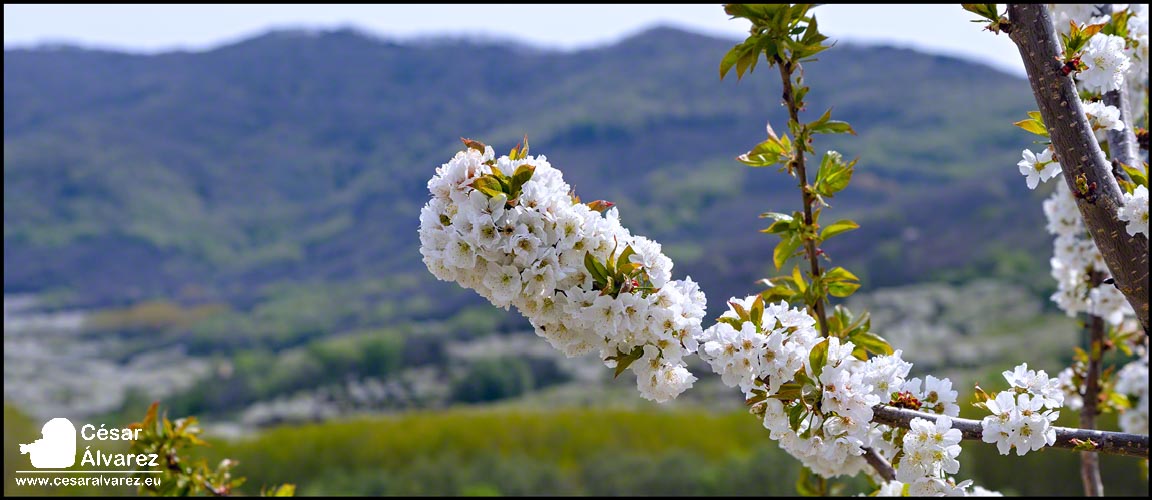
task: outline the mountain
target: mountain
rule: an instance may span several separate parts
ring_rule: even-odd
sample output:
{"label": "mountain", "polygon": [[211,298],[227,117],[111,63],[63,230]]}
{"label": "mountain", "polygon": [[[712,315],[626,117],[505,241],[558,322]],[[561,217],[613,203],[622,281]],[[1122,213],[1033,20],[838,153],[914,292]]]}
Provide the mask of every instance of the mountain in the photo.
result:
{"label": "mountain", "polygon": [[[765,67],[743,79],[718,79],[717,64],[732,42],[659,26],[610,46],[573,52],[537,50],[511,44],[456,40],[402,44],[351,31],[275,31],[211,51],[137,55],[69,48],[5,50],[4,64],[4,292],[66,291],[77,304],[118,305],[155,297],[252,305],[270,284],[323,283],[408,276],[404,292],[438,295],[455,286],[436,282],[420,263],[415,234],[418,210],[427,199],[425,181],[458,149],[460,136],[477,138],[506,151],[527,133],[534,153],[546,154],[584,198],[617,201],[625,224],[662,242],[677,262],[676,275],[692,274],[712,297],[753,292],[755,279],[766,276],[773,239],[757,233],[759,212],[798,207],[795,185],[780,173],[743,168],[732,159],[762,139],[766,119],[779,129],[785,122],[775,74]],[[974,275],[1006,256],[1022,261],[1047,249],[1037,197],[1024,188],[1013,166],[1029,139],[1010,125],[1033,106],[1027,82],[975,63],[899,49],[840,44],[804,67],[811,88],[810,119],[830,106],[838,118],[851,122],[860,135],[817,143],[861,158],[853,188],[834,199],[827,216],[857,216],[864,228],[828,248],[832,257],[859,266],[868,287]]]}

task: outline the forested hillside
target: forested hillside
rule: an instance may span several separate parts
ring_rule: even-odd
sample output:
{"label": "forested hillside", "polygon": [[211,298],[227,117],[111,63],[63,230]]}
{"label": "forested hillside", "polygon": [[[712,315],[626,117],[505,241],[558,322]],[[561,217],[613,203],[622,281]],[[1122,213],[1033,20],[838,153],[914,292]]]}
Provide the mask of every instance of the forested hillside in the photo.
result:
{"label": "forested hillside", "polygon": [[[770,275],[773,238],[759,233],[761,212],[796,206],[795,189],[782,175],[743,167],[733,158],[763,139],[766,118],[778,128],[785,122],[774,77],[760,74],[720,81],[717,63],[733,41],[658,27],[605,47],[569,52],[546,51],[509,43],[441,39],[399,43],[348,30],[327,32],[277,31],[209,51],[135,55],[61,47],[4,51],[4,281],[5,299],[5,363],[6,398],[39,414],[58,410],[134,417],[159,396],[176,412],[263,424],[290,418],[316,419],[353,411],[428,407],[516,398],[554,387],[583,386],[604,376],[596,360],[563,360],[532,336],[523,318],[491,307],[468,290],[435,280],[420,261],[416,231],[428,177],[460,147],[460,135],[480,139],[505,152],[527,133],[534,153],[547,155],[582,197],[617,202],[625,225],[658,241],[675,261],[674,277],[692,276],[708,295],[713,315],[724,309],[720,298],[757,292],[756,280]],[[812,118],[831,105],[860,135],[817,144],[860,159],[853,189],[831,200],[830,213],[856,218],[863,227],[827,250],[863,278],[862,300],[877,289],[909,284],[964,285],[992,277],[1018,288],[972,287],[1000,298],[998,311],[975,328],[963,321],[935,324],[972,308],[950,291],[909,292],[891,304],[928,303],[931,315],[890,310],[878,330],[914,337],[925,328],[970,338],[954,345],[1006,345],[973,340],[988,331],[1019,333],[1051,325],[1038,318],[1050,244],[1042,229],[1041,193],[1028,192],[1014,166],[1030,139],[1012,126],[1033,103],[1026,82],[978,64],[901,49],[837,45],[805,74],[813,89]],[[990,354],[975,347],[955,353],[932,353],[930,366],[967,363]],[[37,366],[69,367],[46,375]]]}

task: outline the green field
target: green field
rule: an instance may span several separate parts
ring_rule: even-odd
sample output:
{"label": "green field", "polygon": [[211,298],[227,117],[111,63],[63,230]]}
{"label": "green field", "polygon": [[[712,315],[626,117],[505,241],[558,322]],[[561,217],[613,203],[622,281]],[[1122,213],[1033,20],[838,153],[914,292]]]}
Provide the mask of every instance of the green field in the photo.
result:
{"label": "green field", "polygon": [[[264,485],[296,483],[300,495],[699,495],[794,496],[799,463],[778,449],[755,418],[743,413],[713,413],[691,409],[654,413],[604,409],[564,409],[549,412],[478,408],[357,418],[310,425],[277,427],[238,441],[210,440],[214,446],[203,451],[211,463],[225,456],[240,461],[235,473],[249,477],[241,492],[256,495]],[[994,448],[980,443],[967,443],[961,456],[961,478],[1010,495],[1065,495],[1080,492],[1077,456],[1065,450],[1047,450],[1022,457],[997,455]],[[124,491],[36,490],[15,487],[12,482],[13,461],[20,464],[13,442],[36,437],[37,429],[13,411],[5,409],[5,494],[110,494]],[[1108,495],[1140,495],[1149,485],[1137,459],[1104,456],[1103,469]],[[867,481],[863,477],[833,482],[849,495],[867,490]],[[1074,417],[1067,414],[1061,423],[1070,424]]]}

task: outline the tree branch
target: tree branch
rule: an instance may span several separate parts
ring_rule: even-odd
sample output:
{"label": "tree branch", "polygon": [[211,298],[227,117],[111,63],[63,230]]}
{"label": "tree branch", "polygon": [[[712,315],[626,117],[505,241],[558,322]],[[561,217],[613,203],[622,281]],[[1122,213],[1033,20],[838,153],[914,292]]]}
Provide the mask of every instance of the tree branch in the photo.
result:
{"label": "tree branch", "polygon": [[[1093,315],[1088,315],[1086,326],[1088,334],[1088,362],[1086,367],[1085,384],[1085,390],[1082,396],[1083,404],[1080,415],[1080,428],[1085,429],[1096,429],[1096,416],[1099,410],[1100,377],[1104,347],[1105,326],[1103,318]],[[1086,496],[1103,496],[1103,488],[1099,464],[1098,454],[1093,451],[1082,451],[1081,456],[1081,474]],[[1090,278],[1093,286],[1100,286],[1103,277],[1101,272],[1092,272]]]}
{"label": "tree branch", "polygon": [[[1063,427],[1056,427],[1056,442],[1051,446],[1055,448],[1075,449],[1079,444],[1091,441],[1095,446],[1095,452],[1136,457],[1147,459],[1149,455],[1149,436],[1117,432],[1079,429]],[[882,405],[873,406],[873,422],[901,428],[910,428],[910,421],[915,418],[922,418],[934,422],[940,415]],[[952,427],[961,431],[964,440],[982,440],[981,421],[959,418],[952,418]]]}
{"label": "tree branch", "polygon": [[871,447],[863,447],[864,453],[863,457],[868,464],[876,470],[885,481],[891,481],[895,479],[896,475],[895,470],[889,462]]}
{"label": "tree branch", "polygon": [[[1008,14],[1012,26],[1009,36],[1018,47],[1040,112],[1051,138],[1055,154],[1063,169],[1065,182],[1077,197],[1077,205],[1084,222],[1111,272],[1117,286],[1132,306],[1140,323],[1147,334],[1149,330],[1148,273],[1148,238],[1141,234],[1129,236],[1124,222],[1118,219],[1118,209],[1123,203],[1123,198],[1110,164],[1103,154],[1088,123],[1072,78],[1063,73],[1059,47],[1048,9],[1045,4],[1008,4]],[[1088,187],[1083,190],[1076,188],[1078,178]]]}
{"label": "tree branch", "polygon": [[[815,199],[807,182],[805,160],[804,137],[794,137],[794,163],[804,206],[804,224],[808,227],[813,227],[813,216],[812,209]],[[791,78],[795,70],[802,70],[798,62],[785,61],[776,55],[776,65],[779,69],[783,86],[783,99],[787,105],[790,119],[798,128],[801,124],[798,117],[799,107],[796,100]],[[805,238],[804,243],[805,250],[813,280],[820,279],[821,271],[815,241]],[[829,333],[823,296],[817,296],[815,304],[811,304],[820,326],[821,334],[827,337]]]}
{"label": "tree branch", "polygon": [[1124,130],[1107,130],[1107,138],[1110,152],[1114,161],[1118,161],[1131,167],[1136,167],[1140,160],[1137,152],[1138,146],[1134,128],[1134,122],[1129,108],[1130,102],[1126,86],[1122,86],[1120,89],[1106,92],[1103,100],[1106,105],[1117,107],[1120,112],[1120,119],[1125,125]]}

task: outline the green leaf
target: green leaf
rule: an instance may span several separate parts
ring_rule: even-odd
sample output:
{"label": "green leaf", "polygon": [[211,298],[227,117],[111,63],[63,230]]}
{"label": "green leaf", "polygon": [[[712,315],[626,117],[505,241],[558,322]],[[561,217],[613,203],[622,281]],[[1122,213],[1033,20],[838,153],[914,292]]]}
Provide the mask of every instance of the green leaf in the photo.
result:
{"label": "green leaf", "polygon": [[[1039,118],[1039,112],[1029,112],[1030,118],[1025,120],[1014,122],[1014,125],[1021,128],[1026,131],[1044,137],[1049,137],[1049,133],[1042,119]],[[1032,117],[1032,113],[1036,113],[1037,116]]]}
{"label": "green leaf", "polygon": [[793,235],[789,235],[786,237],[782,237],[781,241],[776,246],[773,253],[773,261],[778,271],[784,264],[795,252],[801,246],[801,239]]}
{"label": "green leaf", "polygon": [[535,166],[530,164],[523,164],[517,168],[510,181],[510,191],[509,198],[514,199],[519,197],[523,185],[530,180],[534,173]]}
{"label": "green leaf", "polygon": [[607,282],[608,278],[607,271],[603,264],[600,264],[593,256],[591,252],[587,252],[584,261],[585,266],[593,278],[598,283],[603,284]]}
{"label": "green leaf", "polygon": [[806,411],[806,407],[797,401],[788,411],[789,423],[790,428],[795,431],[799,430],[800,423]]}
{"label": "green leaf", "polygon": [[850,296],[862,286],[858,283],[841,282],[837,283],[828,283],[828,292],[833,296],[843,298]]}
{"label": "green leaf", "polygon": [[776,221],[771,225],[767,228],[761,230],[759,231],[763,233],[776,234],[784,233],[792,229],[792,225],[790,222],[782,221]]}
{"label": "green leaf", "polygon": [[852,127],[847,122],[833,120],[811,130],[813,133],[830,134],[840,134],[847,133],[852,135],[856,135],[856,133]]}
{"label": "green leaf", "polygon": [[763,41],[759,44],[758,51],[764,53],[766,60],[771,61],[773,57],[777,56],[779,49],[777,42],[770,37],[761,37]]}
{"label": "green leaf", "polygon": [[738,318],[728,316],[726,317],[721,317],[717,319],[717,323],[724,323],[729,325],[738,330],[742,327],[743,322]]}
{"label": "green leaf", "polygon": [[605,274],[611,279],[617,276],[616,263],[612,256],[616,255],[616,251],[618,247],[618,242],[614,237],[614,244],[612,249],[609,253],[606,262]]}
{"label": "green leaf", "polygon": [[801,41],[807,45],[811,45],[820,35],[818,29],[818,24],[814,15],[811,19],[803,32],[804,34]]}
{"label": "green leaf", "polygon": [[860,288],[859,278],[849,271],[841,267],[836,267],[824,273],[823,278],[828,287],[828,292],[835,297],[846,297],[850,295]]}
{"label": "green leaf", "polygon": [[735,46],[727,52],[721,61],[719,70],[721,81],[731,68],[740,58],[742,43]]}
{"label": "green leaf", "polygon": [[810,352],[809,361],[814,377],[818,380],[827,361],[827,353],[829,346],[829,340],[825,338],[816,344]]}
{"label": "green leaf", "polygon": [[728,304],[735,311],[737,315],[743,322],[749,320],[750,318],[749,312],[740,304],[734,301],[730,301]]}
{"label": "green leaf", "polygon": [[1129,409],[1134,407],[1134,401],[1125,394],[1114,391],[1109,391],[1108,396],[1108,401],[1112,407],[1118,410],[1122,410]]}
{"label": "green leaf", "polygon": [[855,281],[859,281],[859,278],[849,271],[841,267],[837,266],[829,270],[824,273],[824,279],[828,282]]}
{"label": "green leaf", "polygon": [[758,295],[764,298],[765,302],[772,303],[782,300],[786,302],[792,302],[796,294],[796,290],[789,286],[790,282],[785,282],[784,284],[772,287],[763,291]]}
{"label": "green leaf", "polygon": [[490,175],[485,175],[478,178],[471,183],[472,187],[486,195],[489,198],[491,198],[505,192],[497,177]]}
{"label": "green leaf", "polygon": [[1110,21],[1106,24],[1101,32],[1107,35],[1111,35],[1125,38],[1129,38],[1128,26],[1128,22],[1134,12],[1130,8],[1119,12],[1112,12]]}
{"label": "green leaf", "polygon": [[763,296],[757,295],[756,299],[754,299],[751,309],[749,317],[751,321],[756,327],[758,330],[761,329],[762,320],[765,307]]}
{"label": "green leaf", "polygon": [[820,118],[815,121],[808,124],[809,130],[813,133],[831,134],[848,133],[855,135],[855,132],[847,122],[830,120],[831,107]]}
{"label": "green leaf", "polygon": [[848,164],[844,163],[840,154],[834,151],[827,151],[822,159],[813,188],[820,196],[831,197],[848,186],[853,173],[853,168],[858,160],[854,160]]}
{"label": "green leaf", "polygon": [[806,291],[807,287],[807,283],[800,272],[799,265],[795,265],[792,271],[791,277],[795,286],[798,291],[802,293]]}
{"label": "green leaf", "polygon": [[790,142],[786,137],[781,138],[770,138],[763,142],[758,144],[750,151],[737,157],[737,160],[752,167],[766,167],[771,166],[786,160],[789,152]]}
{"label": "green leaf", "polygon": [[617,362],[615,370],[614,377],[618,377],[622,373],[634,362],[643,356],[643,348],[640,346],[636,346],[632,351],[627,354],[617,351],[617,356],[608,357],[611,361],[613,358]]}
{"label": "green leaf", "polygon": [[834,236],[859,228],[859,225],[855,222],[851,220],[840,220],[825,227],[821,233],[820,238],[821,241],[825,241]]}
{"label": "green leaf", "polygon": [[826,123],[830,120],[831,114],[831,107],[824,112],[821,117],[814,121],[806,125],[811,129],[811,128],[820,126]]}
{"label": "green leaf", "polygon": [[893,353],[893,349],[889,343],[881,337],[872,333],[862,331],[858,331],[848,336],[848,340],[852,342],[856,345],[875,355],[889,355]]}
{"label": "green leaf", "polygon": [[1141,185],[1146,186],[1148,185],[1148,181],[1146,173],[1125,164],[1121,163],[1121,166],[1135,185]]}
{"label": "green leaf", "polygon": [[992,21],[997,21],[1000,17],[997,11],[997,4],[961,4],[962,8],[965,10],[979,15],[985,19]]}
{"label": "green leaf", "polygon": [[794,99],[797,103],[802,103],[811,87],[803,86],[795,90]]}
{"label": "green leaf", "polygon": [[629,260],[630,256],[636,254],[635,250],[628,244],[623,251],[619,255],[616,266],[618,270],[622,270],[625,266],[631,263]]}

